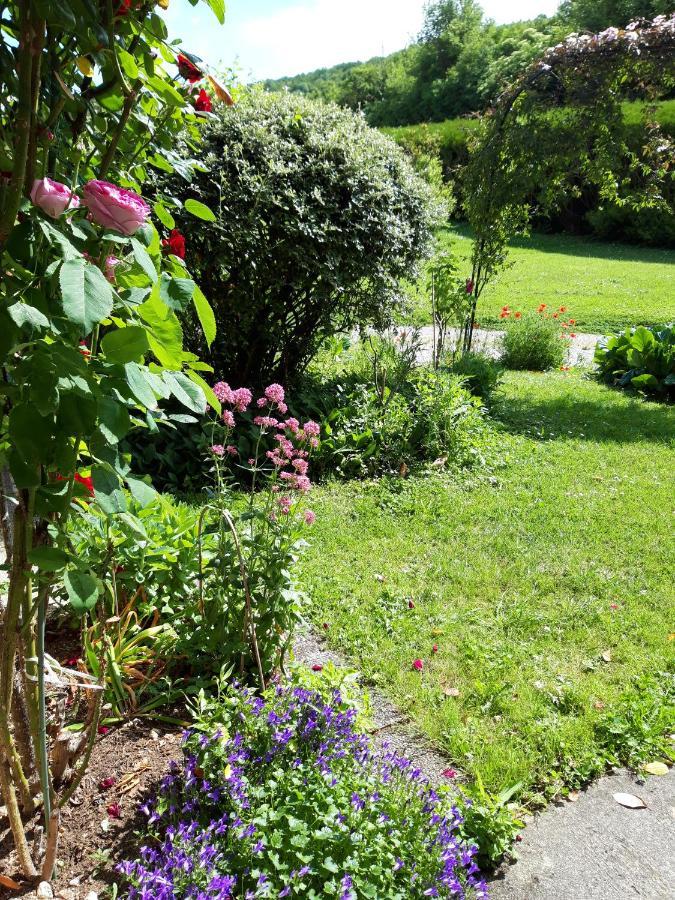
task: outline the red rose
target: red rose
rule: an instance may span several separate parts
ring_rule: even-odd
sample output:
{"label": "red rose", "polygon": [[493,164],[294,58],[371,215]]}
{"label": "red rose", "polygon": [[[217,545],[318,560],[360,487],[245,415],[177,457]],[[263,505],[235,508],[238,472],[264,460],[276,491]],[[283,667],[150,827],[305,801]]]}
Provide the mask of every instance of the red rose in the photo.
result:
{"label": "red rose", "polygon": [[202,73],[199,69],[188,57],[183,54],[179,54],[177,60],[179,74],[191,84],[195,83],[203,77]]}
{"label": "red rose", "polygon": [[212,106],[210,97],[202,87],[195,101],[194,106],[195,110],[201,112],[211,112]]}
{"label": "red rose", "polygon": [[83,476],[78,473],[76,473],[74,477],[76,481],[83,485],[89,492],[93,497],[94,491],[93,480],[91,476]]}
{"label": "red rose", "polygon": [[185,239],[178,229],[172,229],[169,234],[169,237],[162,240],[162,245],[165,252],[175,255],[181,259],[185,259],[185,254],[186,246]]}

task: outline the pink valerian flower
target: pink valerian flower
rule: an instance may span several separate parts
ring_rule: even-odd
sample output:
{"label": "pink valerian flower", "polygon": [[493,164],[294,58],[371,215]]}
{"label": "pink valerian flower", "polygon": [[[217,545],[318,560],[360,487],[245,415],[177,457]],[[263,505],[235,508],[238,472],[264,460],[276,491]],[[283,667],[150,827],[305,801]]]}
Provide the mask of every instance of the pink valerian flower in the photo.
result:
{"label": "pink valerian flower", "polygon": [[302,430],[306,436],[311,436],[318,437],[320,434],[320,426],[314,421],[310,420],[304,424]]}
{"label": "pink valerian flower", "polygon": [[266,399],[272,403],[278,404],[284,402],[285,396],[284,388],[280,384],[273,383],[266,388],[264,392]]}
{"label": "pink valerian flower", "polygon": [[319,439],[316,437],[312,437],[310,440],[310,444],[312,448],[316,449],[319,445]]}
{"label": "pink valerian flower", "polygon": [[424,667],[424,664],[422,660],[418,658],[418,659],[413,660],[412,664],[412,668],[417,671],[422,671]]}
{"label": "pink valerian flower", "polygon": [[304,519],[306,524],[311,525],[315,523],[316,517],[315,513],[311,509],[307,509],[304,514]]}
{"label": "pink valerian flower", "polygon": [[236,447],[233,445],[228,445],[225,447],[225,451],[229,456],[233,457],[238,455],[238,451]]}
{"label": "pink valerian flower", "polygon": [[257,407],[261,409],[267,405],[268,403],[267,399],[264,397],[260,397],[256,402]]}
{"label": "pink valerian flower", "polygon": [[292,465],[298,474],[302,475],[306,475],[308,470],[309,464],[305,459],[297,458],[292,460]]}
{"label": "pink valerian flower", "polygon": [[289,515],[292,505],[292,499],[286,495],[279,498],[278,501],[281,513],[284,515]]}
{"label": "pink valerian flower", "polygon": [[268,416],[256,416],[253,421],[255,425],[264,428],[269,428],[276,427],[280,424],[276,418]]}
{"label": "pink valerian flower", "polygon": [[295,449],[292,442],[282,434],[275,435],[275,439],[279,444],[278,452],[283,454],[287,459],[291,459],[295,454]]}
{"label": "pink valerian flower", "polygon": [[218,457],[223,457],[226,451],[224,446],[220,444],[213,444],[210,449],[212,454]]}
{"label": "pink valerian flower", "polygon": [[278,450],[269,450],[265,452],[267,457],[273,465],[277,468],[282,468],[286,464],[286,460],[282,459],[278,454]]}
{"label": "pink valerian flower", "polygon": [[302,475],[298,475],[295,479],[295,488],[302,492],[308,492],[311,488],[311,483],[310,479],[306,476]]}
{"label": "pink valerian flower", "polygon": [[284,415],[288,412],[288,408],[286,403],[285,402],[281,402],[277,404],[277,409],[280,413]]}
{"label": "pink valerian flower", "polygon": [[293,417],[289,417],[286,421],[280,424],[280,427],[282,427],[294,434],[297,434],[299,430],[299,421]]}
{"label": "pink valerian flower", "polygon": [[236,411],[241,413],[247,409],[252,400],[252,394],[250,390],[242,387],[233,391],[231,403],[232,402]]}
{"label": "pink valerian flower", "polygon": [[234,416],[231,410],[223,410],[222,415],[223,422],[230,428],[234,428],[235,424]]}
{"label": "pink valerian flower", "polygon": [[225,382],[218,382],[213,387],[213,391],[215,395],[220,402],[224,402],[233,403],[233,392],[229,385]]}

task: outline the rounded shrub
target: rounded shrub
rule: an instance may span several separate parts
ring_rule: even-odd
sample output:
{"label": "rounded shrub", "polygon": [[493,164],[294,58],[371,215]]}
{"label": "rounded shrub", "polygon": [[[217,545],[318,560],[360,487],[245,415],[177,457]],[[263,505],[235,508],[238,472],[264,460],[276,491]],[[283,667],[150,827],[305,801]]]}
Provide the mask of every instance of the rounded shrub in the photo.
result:
{"label": "rounded shrub", "polygon": [[214,307],[219,333],[209,350],[196,327],[186,326],[189,347],[231,381],[257,385],[270,378],[287,382],[305,366],[322,340],[338,331],[366,324],[381,325],[388,320],[400,296],[399,282],[414,275],[418,261],[428,253],[434,228],[444,211],[428,185],[416,174],[404,151],[391,140],[368,126],[360,114],[293,95],[248,92],[234,108],[213,115],[203,132],[203,171],[192,174],[189,185],[175,175],[166,177],[177,196],[201,200],[217,214],[216,222],[204,222],[185,214],[179,221],[198,282]]}
{"label": "rounded shrub", "polygon": [[544,371],[562,366],[565,360],[569,342],[558,319],[551,317],[542,312],[511,315],[507,313],[503,340],[501,361],[506,368],[517,370]]}
{"label": "rounded shrub", "polygon": [[453,361],[450,368],[452,373],[461,377],[465,386],[474,396],[478,396],[487,403],[501,382],[503,367],[499,362],[481,353],[468,352],[460,355]]}

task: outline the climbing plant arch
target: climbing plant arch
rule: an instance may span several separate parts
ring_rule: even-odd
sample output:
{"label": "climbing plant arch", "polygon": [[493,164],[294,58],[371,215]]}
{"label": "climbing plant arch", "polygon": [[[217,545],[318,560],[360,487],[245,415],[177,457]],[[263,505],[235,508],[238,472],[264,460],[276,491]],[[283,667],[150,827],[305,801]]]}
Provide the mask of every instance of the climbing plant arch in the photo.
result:
{"label": "climbing plant arch", "polygon": [[[537,60],[504,92],[484,122],[463,177],[466,210],[474,235],[470,287],[473,300],[464,328],[463,349],[470,350],[478,298],[496,274],[507,265],[509,238],[527,229],[535,207],[545,212],[555,209],[564,197],[578,196],[583,189],[594,186],[602,200],[637,208],[668,209],[665,187],[675,177],[674,146],[660,130],[650,103],[675,89],[675,14],[631,23],[625,29],[609,28],[598,34],[572,34]],[[645,100],[645,141],[639,149],[627,143],[621,102],[628,98]]]}

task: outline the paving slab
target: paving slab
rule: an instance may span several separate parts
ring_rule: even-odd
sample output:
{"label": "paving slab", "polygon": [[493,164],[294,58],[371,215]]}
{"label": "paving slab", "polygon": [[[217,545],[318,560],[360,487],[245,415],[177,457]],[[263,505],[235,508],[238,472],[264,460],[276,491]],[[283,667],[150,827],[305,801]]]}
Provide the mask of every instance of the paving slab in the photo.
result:
{"label": "paving slab", "polygon": [[[518,861],[507,868],[503,876],[492,880],[489,893],[494,900],[647,900],[675,900],[675,776],[672,769],[667,776],[651,777],[645,782],[639,782],[626,772],[604,777],[580,794],[577,801],[549,807],[524,829],[522,842],[518,846]],[[627,809],[613,799],[614,793],[628,793],[640,797],[647,806],[642,809]]]}

